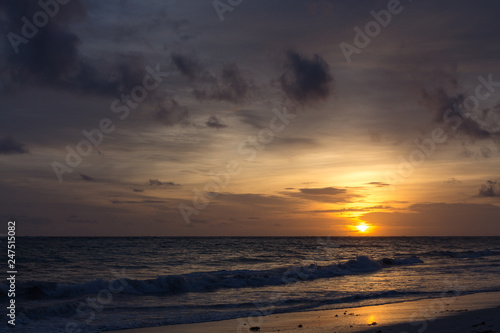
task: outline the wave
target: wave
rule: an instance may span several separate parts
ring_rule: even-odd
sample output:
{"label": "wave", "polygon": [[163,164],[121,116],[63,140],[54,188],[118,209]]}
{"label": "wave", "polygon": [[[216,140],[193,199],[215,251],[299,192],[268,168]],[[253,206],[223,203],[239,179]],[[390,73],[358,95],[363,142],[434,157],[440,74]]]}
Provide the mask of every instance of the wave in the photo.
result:
{"label": "wave", "polygon": [[[429,298],[443,297],[442,292],[419,292],[389,290],[378,292],[362,292],[347,296],[318,298],[314,297],[299,299],[284,299],[280,301],[269,300],[257,303],[232,303],[228,304],[220,303],[208,305],[146,305],[140,301],[109,305],[109,310],[98,313],[100,321],[88,327],[85,323],[86,316],[82,318],[77,316],[78,302],[73,302],[49,306],[45,305],[35,308],[25,309],[18,313],[19,322],[16,321],[16,330],[20,332],[41,332],[64,333],[66,324],[70,321],[77,324],[82,333],[94,333],[109,331],[158,326],[195,323],[228,319],[243,318],[250,316],[285,313],[316,310],[345,309],[353,308],[349,313],[355,312],[355,307],[362,305],[377,305]],[[134,319],[130,320],[130,313],[134,313]],[[457,294],[451,293],[447,297],[453,297]],[[467,294],[476,292],[467,292]],[[2,328],[0,323],[0,332]]]}
{"label": "wave", "polygon": [[28,308],[20,308],[19,311],[25,316],[31,320],[37,320],[56,317],[63,317],[75,314],[78,308],[83,304],[86,304],[82,301],[73,301],[59,304],[45,305],[36,307]]}
{"label": "wave", "polygon": [[486,250],[478,251],[455,251],[457,252],[451,251],[434,251],[423,253],[423,255],[438,256],[445,256],[455,258],[476,258],[488,256],[493,256],[500,255],[500,251],[491,251],[487,249]]}
{"label": "wave", "polygon": [[[228,312],[233,314],[237,311],[240,315],[247,316],[257,309],[263,310],[272,308],[274,313],[280,313],[309,310],[330,305],[330,308],[336,308],[337,306],[350,307],[360,301],[380,300],[385,299],[381,303],[389,303],[403,296],[424,297],[436,294],[431,292],[419,292],[388,290],[389,291],[358,293],[348,296],[326,297],[319,299],[315,297],[307,298],[298,298],[268,299],[261,302],[229,303],[219,303],[203,305],[198,304],[174,305],[138,305],[133,302],[110,307],[113,313],[117,314],[121,313],[126,314],[133,312],[137,314],[141,314],[159,312],[163,313],[168,312],[172,313],[177,312],[182,308],[184,316],[201,311],[211,311],[213,316],[214,313]],[[85,299],[80,300],[54,304],[44,304],[30,308],[20,309],[22,316],[29,321],[33,321],[57,317],[62,318],[75,317],[78,313],[78,308],[87,309],[81,306],[85,304]],[[192,323],[192,320],[176,318],[177,319],[166,324],[171,324]],[[218,319],[212,317],[210,320]]]}
{"label": "wave", "polygon": [[[282,285],[302,281],[308,281],[325,278],[374,272],[389,266],[398,265],[409,265],[423,262],[417,257],[412,257],[396,259],[390,258],[384,258],[380,260],[374,260],[367,256],[358,256],[357,258],[343,263],[322,266],[314,264],[306,266],[285,267],[263,270],[226,270],[207,272],[196,272],[185,274],[161,276],[154,279],[138,280],[130,277],[107,281],[102,279],[98,279],[84,283],[76,284],[36,281],[20,283],[17,289],[20,296],[30,299],[70,297],[89,294],[95,294],[101,291],[114,291],[119,290],[120,293],[140,295],[197,292],[208,292],[220,289],[274,286]],[[0,294],[6,294],[8,287],[4,284],[0,284]]]}
{"label": "wave", "polygon": [[332,246],[330,247],[343,248],[364,248],[362,247],[371,248],[383,248],[387,247],[385,245],[367,244],[338,244],[340,245]]}

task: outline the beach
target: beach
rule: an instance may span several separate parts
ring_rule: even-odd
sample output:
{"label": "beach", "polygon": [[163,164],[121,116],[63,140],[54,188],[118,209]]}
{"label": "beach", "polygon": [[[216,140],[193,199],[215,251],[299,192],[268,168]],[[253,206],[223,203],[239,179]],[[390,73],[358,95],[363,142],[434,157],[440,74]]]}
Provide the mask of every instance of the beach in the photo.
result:
{"label": "beach", "polygon": [[272,315],[256,318],[244,318],[193,324],[172,325],[160,327],[112,331],[107,332],[122,333],[186,333],[194,332],[215,333],[250,332],[300,332],[304,333],[341,332],[441,332],[500,332],[500,292],[489,292],[461,296],[447,295],[437,298],[403,302],[382,305],[347,308],[343,309],[310,311]]}
{"label": "beach", "polygon": [[[32,252],[25,252],[23,279],[16,284],[16,303],[21,304],[15,329],[19,332],[94,333],[134,329],[142,333],[173,332],[238,332],[249,332],[250,327],[258,327],[261,332],[294,331],[343,332],[369,330],[376,331],[386,326],[424,319],[430,328],[437,324],[431,320],[436,316],[468,314],[472,311],[498,307],[500,287],[500,237],[465,238],[461,237],[372,237],[368,238],[340,237],[327,239],[304,237],[242,238],[232,237],[210,238],[159,238],[20,238],[19,245]],[[7,283],[0,283],[0,296],[7,296]],[[490,321],[485,317],[480,321],[472,320],[465,327]],[[408,326],[406,332],[417,331],[422,325]],[[250,316],[258,316],[252,322],[244,320]],[[43,270],[48,263],[55,269]],[[149,248],[147,257],[141,250]]]}

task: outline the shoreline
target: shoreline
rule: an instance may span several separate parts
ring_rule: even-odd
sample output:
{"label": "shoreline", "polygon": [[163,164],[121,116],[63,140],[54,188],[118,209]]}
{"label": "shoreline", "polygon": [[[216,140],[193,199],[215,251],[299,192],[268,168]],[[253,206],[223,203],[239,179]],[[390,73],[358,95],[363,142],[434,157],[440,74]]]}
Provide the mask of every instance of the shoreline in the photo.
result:
{"label": "shoreline", "polygon": [[483,292],[460,296],[449,296],[379,305],[327,310],[318,310],[277,314],[271,314],[266,316],[253,318],[242,318],[218,321],[189,324],[170,325],[157,327],[106,331],[108,333],[189,333],[193,332],[214,333],[278,332],[294,333],[298,332],[307,333],[357,332],[418,332],[500,332],[500,292]]}

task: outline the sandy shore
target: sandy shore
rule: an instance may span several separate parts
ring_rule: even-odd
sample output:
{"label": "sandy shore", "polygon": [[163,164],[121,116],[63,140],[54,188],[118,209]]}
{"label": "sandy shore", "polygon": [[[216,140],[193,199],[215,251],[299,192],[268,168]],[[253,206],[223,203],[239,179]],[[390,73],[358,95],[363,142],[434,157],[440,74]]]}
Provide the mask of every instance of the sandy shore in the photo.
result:
{"label": "sandy shore", "polygon": [[118,333],[189,333],[193,332],[212,333],[260,332],[313,333],[352,332],[437,332],[441,333],[450,332],[473,332],[480,333],[500,332],[500,292],[490,292],[455,297],[451,295],[440,298],[374,306],[370,306],[332,310],[325,310],[271,315],[258,318],[244,318],[196,324],[174,325],[160,327],[112,331]]}

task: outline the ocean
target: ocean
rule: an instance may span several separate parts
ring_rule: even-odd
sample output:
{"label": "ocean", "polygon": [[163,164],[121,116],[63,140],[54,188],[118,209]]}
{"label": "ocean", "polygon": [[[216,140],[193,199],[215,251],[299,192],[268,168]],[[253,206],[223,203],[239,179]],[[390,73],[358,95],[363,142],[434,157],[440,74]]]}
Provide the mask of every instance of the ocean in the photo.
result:
{"label": "ocean", "polygon": [[[390,303],[427,298],[449,297],[480,292],[500,291],[500,237],[206,237],[167,238],[163,237],[114,238],[54,237],[18,237],[16,245],[17,278],[16,283],[16,327],[10,330],[4,320],[0,331],[25,332],[97,332],[110,330],[213,321],[218,320],[299,311],[341,308]],[[9,286],[4,281],[0,286],[0,297],[5,305]],[[2,238],[0,246],[6,249],[6,240]]]}

